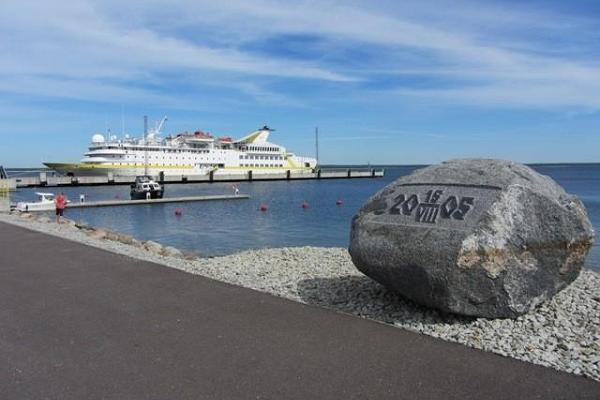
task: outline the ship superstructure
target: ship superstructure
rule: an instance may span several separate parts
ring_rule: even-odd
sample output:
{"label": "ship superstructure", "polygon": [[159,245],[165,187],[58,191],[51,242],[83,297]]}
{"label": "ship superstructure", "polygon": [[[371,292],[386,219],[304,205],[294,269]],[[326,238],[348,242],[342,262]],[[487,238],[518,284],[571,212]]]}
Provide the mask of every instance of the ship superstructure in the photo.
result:
{"label": "ship superstructure", "polygon": [[217,137],[203,131],[185,132],[160,138],[160,131],[166,120],[166,116],[155,128],[149,130],[145,136],[137,139],[128,137],[118,138],[109,134],[107,138],[99,133],[93,136],[91,145],[79,163],[43,163],[48,167],[62,174],[76,176],[105,175],[110,172],[115,176],[160,175],[202,175],[213,171],[218,174],[237,173],[250,170],[258,174],[263,173],[287,171],[310,170],[316,167],[317,162],[315,158],[297,156],[281,146],[268,141],[270,135],[273,130],[265,126],[237,140],[227,136]]}

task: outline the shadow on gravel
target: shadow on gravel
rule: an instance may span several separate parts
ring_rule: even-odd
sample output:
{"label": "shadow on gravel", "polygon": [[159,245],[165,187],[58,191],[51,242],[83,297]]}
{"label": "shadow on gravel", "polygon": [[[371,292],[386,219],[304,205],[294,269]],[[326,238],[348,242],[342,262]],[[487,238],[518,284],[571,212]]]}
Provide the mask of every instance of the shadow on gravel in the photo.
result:
{"label": "shadow on gravel", "polygon": [[423,326],[442,323],[451,324],[459,323],[463,324],[475,320],[471,318],[440,313],[436,310],[426,308],[418,305],[381,285],[373,280],[365,276],[349,275],[331,278],[316,278],[303,280],[298,283],[298,293],[302,300],[308,304],[319,306],[391,324],[400,325],[418,330],[422,330]]}

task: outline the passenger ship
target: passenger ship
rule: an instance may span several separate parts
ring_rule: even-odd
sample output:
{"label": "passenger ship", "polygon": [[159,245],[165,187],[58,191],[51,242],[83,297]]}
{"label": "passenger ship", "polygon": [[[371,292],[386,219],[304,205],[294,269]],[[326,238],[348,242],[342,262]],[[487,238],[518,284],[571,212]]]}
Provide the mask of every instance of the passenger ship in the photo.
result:
{"label": "passenger ship", "polygon": [[107,138],[100,134],[94,135],[89,149],[79,163],[60,163],[44,162],[46,166],[59,173],[71,176],[87,176],[104,175],[111,173],[115,176],[160,175],[204,175],[212,171],[218,174],[227,174],[251,171],[255,174],[290,171],[309,171],[316,167],[317,162],[315,158],[297,156],[281,146],[268,141],[270,135],[274,130],[265,126],[237,140],[227,137],[217,137],[201,131],[190,133],[186,132],[168,136],[163,139],[159,138],[160,131],[166,120],[166,116],[155,128],[149,130],[145,137],[136,139],[126,136],[120,139],[109,134]]}

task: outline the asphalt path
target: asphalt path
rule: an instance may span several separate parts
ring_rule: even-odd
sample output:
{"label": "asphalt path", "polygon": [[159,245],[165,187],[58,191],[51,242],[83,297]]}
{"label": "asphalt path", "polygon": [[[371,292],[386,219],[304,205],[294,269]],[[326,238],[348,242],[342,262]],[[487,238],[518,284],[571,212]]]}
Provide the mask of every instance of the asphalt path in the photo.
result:
{"label": "asphalt path", "polygon": [[358,318],[308,306],[147,262],[137,260],[0,222],[0,399],[383,399],[600,399],[600,383],[587,379],[484,352]]}

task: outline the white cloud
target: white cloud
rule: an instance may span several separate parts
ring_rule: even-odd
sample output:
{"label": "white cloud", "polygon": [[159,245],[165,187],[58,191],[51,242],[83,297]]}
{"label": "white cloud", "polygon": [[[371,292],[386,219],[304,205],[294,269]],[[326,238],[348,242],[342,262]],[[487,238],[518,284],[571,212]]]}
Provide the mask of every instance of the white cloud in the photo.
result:
{"label": "white cloud", "polygon": [[[415,96],[493,106],[538,107],[600,108],[600,52],[590,46],[598,37],[591,28],[599,23],[584,18],[564,17],[550,12],[532,11],[524,8],[508,10],[478,3],[423,3],[416,5],[369,2],[299,1],[293,3],[267,0],[251,1],[233,0],[224,2],[183,0],[175,3],[164,1],[91,1],[48,2],[11,1],[0,3],[0,50],[4,56],[0,63],[1,90],[15,93],[53,95],[58,97],[140,99],[160,102],[164,81],[183,79],[184,74],[194,74],[192,81],[233,88],[260,101],[286,104],[303,103],[263,79],[306,79],[327,82],[351,91],[362,90],[361,83],[381,79],[381,72],[396,76],[411,74],[424,79],[441,79],[446,85],[418,89],[390,83],[385,90],[404,96]],[[247,44],[283,35],[308,35],[325,41],[322,56],[302,61],[279,54],[260,54],[248,49]],[[327,55],[341,49],[351,52],[369,48],[377,57],[346,63],[327,59]],[[154,88],[139,87],[141,81]]]}

